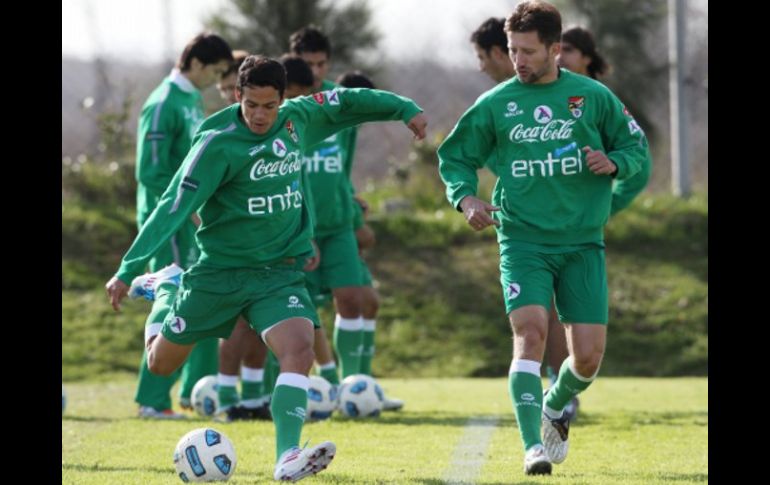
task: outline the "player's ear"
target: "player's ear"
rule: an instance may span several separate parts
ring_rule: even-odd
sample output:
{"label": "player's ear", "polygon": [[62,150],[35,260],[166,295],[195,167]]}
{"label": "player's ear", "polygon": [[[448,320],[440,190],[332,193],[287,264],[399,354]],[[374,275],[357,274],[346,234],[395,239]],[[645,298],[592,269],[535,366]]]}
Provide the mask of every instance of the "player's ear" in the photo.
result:
{"label": "player's ear", "polygon": [[561,50],[561,42],[555,42],[551,45],[550,50],[551,48],[551,53],[554,57],[560,54]]}

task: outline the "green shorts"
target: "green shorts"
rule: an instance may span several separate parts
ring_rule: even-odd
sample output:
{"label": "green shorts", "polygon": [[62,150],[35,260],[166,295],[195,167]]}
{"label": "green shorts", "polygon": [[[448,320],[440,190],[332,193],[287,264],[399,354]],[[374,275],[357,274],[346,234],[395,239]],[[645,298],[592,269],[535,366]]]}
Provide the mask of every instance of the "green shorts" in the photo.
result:
{"label": "green shorts", "polygon": [[551,254],[530,250],[515,249],[503,246],[501,250],[500,273],[507,313],[527,305],[538,305],[550,310],[554,293],[557,312],[562,323],[585,323],[608,324],[608,293],[604,249],[599,247],[591,247],[555,254]]}
{"label": "green shorts", "polygon": [[346,287],[356,287],[361,286],[361,276],[358,249],[355,233],[350,228],[346,230],[316,238],[316,242],[320,250],[321,259],[319,267],[315,270],[307,273],[308,287],[322,289],[327,288],[332,289]]}
{"label": "green shorts", "polygon": [[259,335],[277,323],[290,318],[307,318],[316,327],[320,326],[315,308],[305,286],[304,274],[295,263],[289,264],[278,264],[258,269],[221,269],[195,265],[185,272],[170,311],[165,318],[161,332],[166,339],[177,344],[191,344],[203,339],[212,337],[229,338],[238,315],[242,315]]}
{"label": "green shorts", "polygon": [[[318,280],[308,278],[307,284],[308,291],[317,309],[320,308],[328,304],[333,301],[333,293],[331,288],[317,286]],[[363,258],[359,258],[360,264],[361,278],[362,278],[360,286],[369,287],[373,286],[373,279],[366,263]]]}
{"label": "green shorts", "polygon": [[373,279],[371,273],[365,260],[361,257],[359,258],[360,266],[361,282],[361,286],[369,287],[373,286]]}

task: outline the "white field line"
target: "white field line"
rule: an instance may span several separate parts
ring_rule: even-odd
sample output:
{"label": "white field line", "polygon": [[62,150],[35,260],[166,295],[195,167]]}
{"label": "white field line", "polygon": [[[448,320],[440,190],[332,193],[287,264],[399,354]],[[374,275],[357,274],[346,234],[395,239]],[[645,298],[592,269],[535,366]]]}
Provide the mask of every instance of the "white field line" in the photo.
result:
{"label": "white field line", "polygon": [[486,416],[482,417],[473,417],[469,419],[454,451],[452,459],[443,476],[447,485],[465,485],[474,484],[486,459],[489,443],[499,420],[499,416]]}

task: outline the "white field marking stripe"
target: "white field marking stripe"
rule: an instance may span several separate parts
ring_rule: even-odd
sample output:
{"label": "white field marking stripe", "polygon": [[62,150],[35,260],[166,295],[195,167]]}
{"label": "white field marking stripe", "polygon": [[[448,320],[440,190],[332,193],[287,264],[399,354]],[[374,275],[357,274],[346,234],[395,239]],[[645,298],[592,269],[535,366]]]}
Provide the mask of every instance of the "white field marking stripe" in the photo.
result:
{"label": "white field marking stripe", "polygon": [[487,451],[491,438],[499,421],[499,416],[487,416],[485,417],[473,417],[469,419],[454,451],[451,462],[444,474],[445,481],[448,485],[473,484],[479,474],[486,459]]}

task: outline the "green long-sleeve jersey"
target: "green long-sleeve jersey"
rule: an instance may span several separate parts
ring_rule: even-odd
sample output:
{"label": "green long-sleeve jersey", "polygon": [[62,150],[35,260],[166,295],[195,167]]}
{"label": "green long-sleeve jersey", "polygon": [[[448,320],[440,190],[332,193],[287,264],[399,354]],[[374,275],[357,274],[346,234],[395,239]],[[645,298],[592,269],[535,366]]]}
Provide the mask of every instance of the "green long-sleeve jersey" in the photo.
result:
{"label": "green long-sleeve jersey", "polygon": [[[341,144],[340,134],[334,133],[316,145],[310,146],[304,153],[303,161],[308,177],[315,202],[316,231],[319,237],[352,227],[353,208],[350,193],[350,184],[345,165],[345,147]],[[420,112],[420,108],[411,102],[405,102],[395,109],[399,111],[393,113],[395,119],[401,119],[407,121]],[[323,99],[323,93],[341,89],[325,80],[322,87],[326,91],[315,93],[311,96],[316,99]],[[376,98],[383,91],[358,88]]]}
{"label": "green long-sleeve jersey", "polygon": [[137,194],[137,217],[140,225],[145,221],[166,189],[191,147],[194,134],[204,118],[203,103],[200,91],[185,77],[178,70],[174,70],[150,95],[143,106],[138,123],[135,176],[138,183]]}
{"label": "green long-sleeve jersey", "polygon": [[494,170],[500,177],[498,186],[501,211],[495,216],[499,219],[498,240],[551,245],[570,245],[602,242],[604,225],[609,217],[613,178],[607,175],[595,175],[587,168],[583,146],[602,151],[617,165],[616,180],[624,180],[636,174],[650,155],[646,138],[636,122],[624,109],[617,97],[600,82],[561,69],[558,79],[548,84],[523,84],[515,77],[484,93],[462,117],[438,150],[440,175],[446,185],[448,200],[456,207],[465,196],[476,194],[478,180],[476,171],[487,162],[496,164]]}
{"label": "green long-sleeve jersey", "polygon": [[233,105],[205,119],[193,141],[193,146],[152,213],[122,260],[117,276],[126,283],[142,272],[147,262],[159,247],[198,209],[201,223],[196,234],[196,241],[201,251],[198,263],[215,268],[239,268],[260,267],[282,259],[310,254],[313,225],[303,191],[302,152],[337,131],[365,122],[400,119],[406,122],[421,110],[411,100],[385,91],[338,88],[315,96],[292,99],[281,106],[275,123],[265,135],[258,135],[249,130],[239,115],[240,105]]}
{"label": "green long-sleeve jersey", "polygon": [[648,183],[651,176],[652,168],[652,160],[650,156],[643,158],[640,171],[634,175],[624,180],[615,180],[612,190],[611,210],[610,215],[613,216],[630,205],[633,200],[644,190]]}

